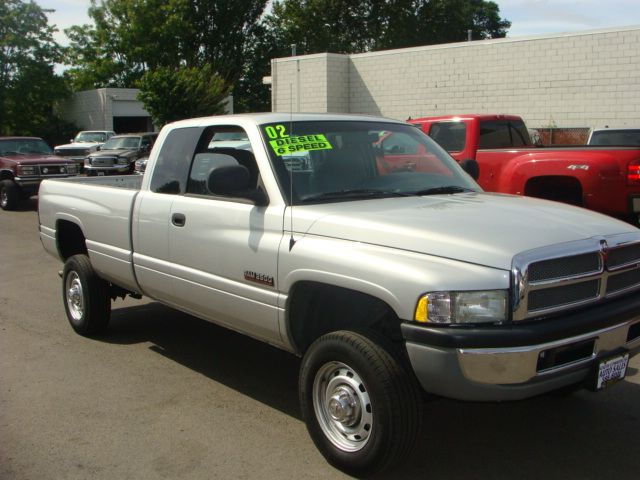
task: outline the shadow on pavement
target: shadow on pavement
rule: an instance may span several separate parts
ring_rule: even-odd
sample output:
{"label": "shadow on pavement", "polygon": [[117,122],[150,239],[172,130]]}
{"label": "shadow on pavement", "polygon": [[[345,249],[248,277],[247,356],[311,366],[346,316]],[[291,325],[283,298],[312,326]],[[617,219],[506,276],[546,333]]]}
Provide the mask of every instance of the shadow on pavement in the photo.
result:
{"label": "shadow on pavement", "polygon": [[[597,394],[583,391],[564,397],[543,396],[520,402],[494,403],[467,403],[436,398],[424,404],[424,425],[416,448],[409,460],[397,470],[380,478],[408,479],[419,478],[442,479],[593,479],[614,478],[618,480],[637,479],[640,474],[640,385],[626,381]],[[301,419],[297,401],[297,378],[300,360],[292,355],[265,344],[155,303],[114,309],[109,333],[99,340],[121,344],[152,342],[152,350],[231,388],[297,419]],[[637,374],[637,369],[630,368],[629,375]]]}
{"label": "shadow on pavement", "polygon": [[301,419],[298,407],[297,379],[300,360],[295,356],[261,342],[157,303],[113,309],[109,329],[99,340],[120,344],[152,342],[150,349],[235,390],[251,397],[297,419]]}

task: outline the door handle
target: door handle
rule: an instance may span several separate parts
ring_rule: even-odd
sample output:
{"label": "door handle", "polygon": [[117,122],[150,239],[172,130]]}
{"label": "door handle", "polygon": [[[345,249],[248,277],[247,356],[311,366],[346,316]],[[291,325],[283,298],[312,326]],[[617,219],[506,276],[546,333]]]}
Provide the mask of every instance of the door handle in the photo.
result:
{"label": "door handle", "polygon": [[186,222],[186,217],[184,214],[178,213],[174,213],[173,215],[172,213],[171,221],[174,226],[181,227],[185,226]]}

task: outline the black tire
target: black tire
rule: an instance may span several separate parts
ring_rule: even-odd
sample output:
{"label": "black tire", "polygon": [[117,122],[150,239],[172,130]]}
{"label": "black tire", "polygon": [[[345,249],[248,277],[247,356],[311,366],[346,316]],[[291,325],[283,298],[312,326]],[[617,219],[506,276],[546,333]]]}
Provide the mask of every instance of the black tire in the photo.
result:
{"label": "black tire", "polygon": [[0,181],[0,207],[4,210],[15,210],[17,207],[22,197],[21,193],[17,185],[13,181],[9,179],[4,180]]}
{"label": "black tire", "polygon": [[351,331],[337,331],[325,335],[316,340],[305,354],[300,371],[299,392],[301,411],[310,435],[316,446],[330,464],[351,475],[365,476],[391,469],[411,453],[421,426],[421,396],[413,377],[404,370],[398,358],[370,338]]}
{"label": "black tire", "polygon": [[85,336],[93,336],[105,330],[109,321],[111,309],[111,301],[108,283],[98,277],[92,267],[88,255],[78,254],[67,259],[63,269],[62,286],[63,301],[68,319],[73,329],[79,334]]}

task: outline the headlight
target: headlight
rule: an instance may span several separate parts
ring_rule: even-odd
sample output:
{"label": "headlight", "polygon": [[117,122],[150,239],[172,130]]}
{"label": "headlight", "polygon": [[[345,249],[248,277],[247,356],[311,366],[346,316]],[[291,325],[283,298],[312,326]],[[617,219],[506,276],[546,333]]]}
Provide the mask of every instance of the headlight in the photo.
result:
{"label": "headlight", "polygon": [[491,290],[489,291],[445,292],[433,292],[426,294],[419,299],[414,316],[414,320],[421,323],[450,324],[500,323],[507,320],[507,290]]}
{"label": "headlight", "polygon": [[35,166],[27,166],[21,165],[16,168],[18,169],[17,170],[18,176],[32,176],[37,174],[37,167]]}
{"label": "headlight", "polygon": [[117,162],[120,165],[127,165],[129,162],[128,158],[122,157],[118,157]]}

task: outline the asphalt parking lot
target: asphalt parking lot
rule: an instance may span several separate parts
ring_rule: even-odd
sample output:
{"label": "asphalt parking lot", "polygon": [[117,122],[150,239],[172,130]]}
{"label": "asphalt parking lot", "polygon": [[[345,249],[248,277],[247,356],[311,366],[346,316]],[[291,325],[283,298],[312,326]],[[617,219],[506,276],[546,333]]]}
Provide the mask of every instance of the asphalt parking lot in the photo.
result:
{"label": "asphalt parking lot", "polygon": [[[36,202],[34,198],[18,212],[0,212],[0,422],[0,479],[218,479],[347,478],[324,461],[307,435],[297,404],[298,358],[276,349],[148,300],[115,302],[109,332],[98,339],[87,339],[72,333],[63,310],[58,274],[61,264],[44,252],[37,236]],[[640,473],[640,355],[631,361],[627,378],[615,387],[597,394],[582,392],[566,397],[545,396],[526,401],[501,404],[471,404],[438,399],[425,403],[425,426],[413,457],[391,478],[470,479],[638,479]]]}

